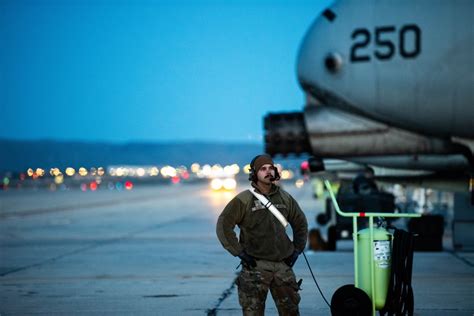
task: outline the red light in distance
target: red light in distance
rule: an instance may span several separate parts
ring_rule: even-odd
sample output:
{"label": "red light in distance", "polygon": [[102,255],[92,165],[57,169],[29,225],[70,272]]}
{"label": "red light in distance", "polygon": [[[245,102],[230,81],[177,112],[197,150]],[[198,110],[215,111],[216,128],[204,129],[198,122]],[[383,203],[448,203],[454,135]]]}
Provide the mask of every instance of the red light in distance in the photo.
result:
{"label": "red light in distance", "polygon": [[131,190],[133,187],[133,183],[130,181],[126,181],[125,183],[125,187],[127,190]]}
{"label": "red light in distance", "polygon": [[91,182],[89,186],[91,188],[89,189],[93,191],[97,190],[97,186],[98,187],[96,182]]}

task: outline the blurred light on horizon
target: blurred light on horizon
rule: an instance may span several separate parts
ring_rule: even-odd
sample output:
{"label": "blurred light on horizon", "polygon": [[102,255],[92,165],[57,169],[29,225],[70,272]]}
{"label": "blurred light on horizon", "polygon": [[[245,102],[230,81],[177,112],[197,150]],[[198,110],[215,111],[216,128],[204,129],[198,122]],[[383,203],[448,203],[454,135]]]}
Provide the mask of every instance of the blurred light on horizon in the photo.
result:
{"label": "blurred light on horizon", "polygon": [[78,172],[80,176],[84,177],[87,176],[88,173],[86,168],[82,167],[80,167]]}
{"label": "blurred light on horizon", "polygon": [[99,167],[97,171],[97,173],[99,176],[103,176],[105,173],[104,169],[103,167]]}
{"label": "blurred light on horizon", "polygon": [[200,170],[200,164],[196,163],[193,163],[191,166],[191,171],[194,173],[198,173]]}
{"label": "blurred light on horizon", "polygon": [[213,179],[212,179],[210,184],[212,189],[215,190],[219,190],[221,189],[223,185],[223,181],[221,179],[217,178]]}
{"label": "blurred light on horizon", "polygon": [[75,173],[75,169],[71,167],[67,167],[69,168],[66,168],[65,172],[68,176],[72,177]]}
{"label": "blurred light on horizon", "polygon": [[40,177],[44,176],[45,172],[44,169],[38,168],[37,167],[35,174],[36,172],[36,175]]}
{"label": "blurred light on horizon", "polygon": [[145,174],[145,169],[140,167],[140,169],[139,167],[136,171],[137,176],[139,177],[143,177]]}
{"label": "blurred light on horizon", "polygon": [[152,167],[151,169],[150,167],[149,174],[151,176],[158,176],[159,172],[159,169],[156,167]]}
{"label": "blurred light on horizon", "polygon": [[235,179],[231,178],[226,178],[223,183],[223,187],[227,190],[232,190],[236,188],[237,184]]}
{"label": "blurred light on horizon", "polygon": [[161,168],[161,173],[164,178],[175,177],[177,173],[176,169],[170,166],[165,166]]}
{"label": "blurred light on horizon", "polygon": [[303,179],[299,179],[295,181],[295,184],[296,188],[300,189],[301,188],[304,186],[304,181]]}
{"label": "blurred light on horizon", "polygon": [[128,190],[132,190],[132,189],[134,186],[132,182],[130,181],[126,181],[125,184],[125,189]]}
{"label": "blurred light on horizon", "polygon": [[293,178],[294,174],[291,170],[283,169],[281,172],[281,179],[284,180],[288,180]]}
{"label": "blurred light on horizon", "polygon": [[59,168],[51,168],[50,171],[50,175],[55,177],[61,175],[62,173]]}
{"label": "blurred light on horizon", "polygon": [[243,169],[243,170],[245,174],[249,174],[250,172],[250,164],[246,164]]}
{"label": "blurred light on horizon", "polygon": [[96,182],[91,182],[89,186],[91,191],[96,191],[98,186]]}
{"label": "blurred light on horizon", "polygon": [[63,183],[64,181],[64,176],[61,174],[59,174],[55,176],[54,181],[57,185],[58,183],[58,185]]}

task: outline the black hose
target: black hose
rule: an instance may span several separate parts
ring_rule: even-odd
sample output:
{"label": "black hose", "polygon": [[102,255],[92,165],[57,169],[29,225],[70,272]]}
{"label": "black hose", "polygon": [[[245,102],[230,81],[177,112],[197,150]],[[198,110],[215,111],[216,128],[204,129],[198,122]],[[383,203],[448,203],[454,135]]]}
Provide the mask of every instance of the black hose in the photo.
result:
{"label": "black hose", "polygon": [[303,251],[303,255],[307,264],[313,279],[321,295],[326,303],[329,307],[331,310],[331,306],[325,297],[320,288],[318,283],[317,282],[310,265],[304,252]]}

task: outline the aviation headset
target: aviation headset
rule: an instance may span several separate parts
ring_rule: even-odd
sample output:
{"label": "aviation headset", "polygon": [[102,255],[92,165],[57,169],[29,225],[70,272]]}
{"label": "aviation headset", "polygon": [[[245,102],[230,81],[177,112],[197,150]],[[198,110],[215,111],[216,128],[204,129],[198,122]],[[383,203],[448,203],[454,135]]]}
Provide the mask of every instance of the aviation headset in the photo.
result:
{"label": "aviation headset", "polygon": [[[257,176],[258,170],[255,170],[255,163],[258,158],[262,156],[267,156],[269,159],[273,161],[269,155],[265,154],[261,155],[258,155],[251,160],[250,164],[249,177],[249,181],[255,182],[256,183],[258,179],[257,180]],[[280,175],[277,168],[275,167],[274,169],[275,175],[273,180],[271,181],[277,181],[280,179]]]}

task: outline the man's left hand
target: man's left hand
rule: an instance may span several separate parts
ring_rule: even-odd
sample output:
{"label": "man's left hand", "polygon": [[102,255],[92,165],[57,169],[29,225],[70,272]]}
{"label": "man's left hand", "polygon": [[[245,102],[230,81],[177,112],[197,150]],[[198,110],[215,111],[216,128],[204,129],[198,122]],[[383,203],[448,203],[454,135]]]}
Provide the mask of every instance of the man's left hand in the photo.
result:
{"label": "man's left hand", "polygon": [[283,260],[289,267],[293,267],[293,266],[297,260],[300,253],[295,250],[292,255],[291,255]]}

